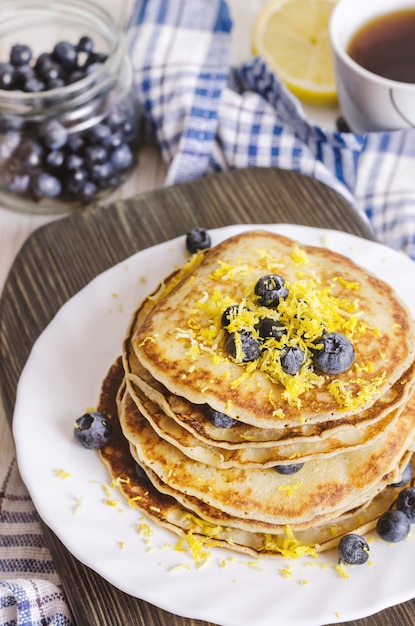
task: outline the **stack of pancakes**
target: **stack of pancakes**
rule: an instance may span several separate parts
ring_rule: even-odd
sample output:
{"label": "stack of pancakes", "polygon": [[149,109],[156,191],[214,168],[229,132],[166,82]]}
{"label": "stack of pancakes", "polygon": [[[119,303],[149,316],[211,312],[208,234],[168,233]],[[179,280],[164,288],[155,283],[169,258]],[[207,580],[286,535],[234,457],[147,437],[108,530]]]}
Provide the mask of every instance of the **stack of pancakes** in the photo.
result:
{"label": "stack of pancakes", "polygon": [[[394,503],[403,471],[410,461],[415,437],[415,399],[411,396],[415,374],[415,336],[412,315],[391,287],[347,258],[327,249],[301,245],[286,237],[256,229],[231,238],[213,248],[194,255],[184,266],[172,274],[135,310],[123,347],[122,357],[112,367],[103,385],[99,408],[113,417],[114,433],[111,443],[99,452],[131,504],[176,533],[253,554],[295,556],[333,547],[346,532],[365,532],[374,526],[378,517]],[[229,353],[224,313],[230,307],[235,309],[234,328],[257,338],[258,319],[270,317],[285,328],[284,336],[263,341],[260,356],[248,361],[239,353]],[[327,375],[314,366],[312,356],[324,333],[340,333],[352,343],[355,355],[353,363],[342,373]],[[282,275],[289,289],[288,295],[278,306],[264,307],[254,293],[257,279],[270,274]],[[298,374],[288,374],[281,369],[280,352],[289,346],[300,347],[306,356]]]}

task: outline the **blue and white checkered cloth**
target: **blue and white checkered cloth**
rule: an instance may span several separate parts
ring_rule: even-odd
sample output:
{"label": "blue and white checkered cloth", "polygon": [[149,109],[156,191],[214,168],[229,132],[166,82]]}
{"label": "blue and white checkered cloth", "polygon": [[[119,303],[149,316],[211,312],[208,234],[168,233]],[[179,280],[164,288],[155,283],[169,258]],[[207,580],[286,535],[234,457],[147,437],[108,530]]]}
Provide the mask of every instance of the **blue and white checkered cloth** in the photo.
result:
{"label": "blue and white checkered cloth", "polygon": [[[254,58],[241,67],[230,68],[232,22],[225,0],[136,0],[129,26],[137,92],[143,107],[148,127],[168,167],[166,185],[182,182],[226,169],[262,166],[294,170],[316,178],[330,186],[347,198],[357,211],[368,218],[374,232],[381,241],[415,258],[415,129],[362,135],[329,131],[319,127],[307,119],[300,104],[280,83],[259,58]],[[71,619],[53,563],[42,535],[41,527],[28,495],[12,466],[3,486],[0,503],[0,626],[71,626]]]}
{"label": "blue and white checkered cloth", "polygon": [[368,218],[375,234],[380,241],[415,258],[415,129],[359,135],[329,131],[319,127],[307,119],[300,104],[267,68],[260,58],[255,58],[239,68],[230,68],[232,22],[225,0],[137,0],[131,22],[132,48],[138,94],[143,106],[148,124],[168,167],[166,184],[174,184],[225,169],[261,166],[293,170],[315,177],[343,194],[357,210]]}

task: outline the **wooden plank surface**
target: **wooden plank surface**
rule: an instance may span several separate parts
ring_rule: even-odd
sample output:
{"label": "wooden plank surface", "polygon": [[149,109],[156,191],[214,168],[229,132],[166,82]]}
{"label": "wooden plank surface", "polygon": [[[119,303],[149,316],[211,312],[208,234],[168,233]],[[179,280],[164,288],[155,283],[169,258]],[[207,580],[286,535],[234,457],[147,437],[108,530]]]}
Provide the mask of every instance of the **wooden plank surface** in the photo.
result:
{"label": "wooden plank surface", "polygon": [[[139,250],[182,234],[197,226],[212,228],[241,223],[289,223],[341,230],[374,240],[368,225],[349,206],[343,198],[314,179],[291,172],[267,169],[247,169],[215,175],[204,179],[148,193],[133,199],[114,203],[104,208],[93,209],[49,224],[39,229],[28,239],[12,266],[0,302],[0,385],[7,417],[12,419],[16,388],[19,377],[34,342],[62,304],[98,274]],[[48,528],[44,530],[76,622],[80,626],[202,626],[205,622],[179,617],[119,591],[73,557]],[[414,626],[415,602],[413,600],[368,618],[347,622],[352,626]]]}

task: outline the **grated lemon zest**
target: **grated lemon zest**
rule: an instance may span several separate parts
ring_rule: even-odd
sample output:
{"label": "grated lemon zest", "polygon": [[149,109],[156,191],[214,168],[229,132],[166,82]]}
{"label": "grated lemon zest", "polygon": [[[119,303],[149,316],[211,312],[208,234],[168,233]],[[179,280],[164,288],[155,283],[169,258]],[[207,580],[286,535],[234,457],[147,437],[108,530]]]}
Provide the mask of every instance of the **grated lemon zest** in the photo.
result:
{"label": "grated lemon zest", "polygon": [[[333,568],[339,573],[341,577],[347,579],[351,577],[351,574],[346,572],[346,569],[344,564],[342,563],[340,563]],[[353,567],[349,565],[348,567]]]}
{"label": "grated lemon zest", "polygon": [[265,543],[264,548],[281,554],[284,558],[291,559],[295,559],[305,555],[316,556],[316,547],[308,545],[296,539],[289,524],[285,528],[286,536],[278,536],[266,534],[265,537]]}
{"label": "grated lemon zest", "polygon": [[309,263],[310,261],[305,250],[301,248],[296,244],[291,254],[291,257],[295,264],[304,265]]}
{"label": "grated lemon zest", "polygon": [[290,497],[294,496],[293,495],[295,490],[299,488],[302,484],[302,482],[298,482],[293,484],[287,485],[282,485],[278,486],[278,490],[282,492],[284,492]]}
{"label": "grated lemon zest", "polygon": [[61,469],[56,469],[54,472],[56,477],[62,480],[64,480],[70,477],[70,473],[68,471]]}
{"label": "grated lemon zest", "polygon": [[153,530],[149,524],[144,522],[140,522],[138,526],[138,534],[145,537],[150,537],[152,536],[154,531]]}

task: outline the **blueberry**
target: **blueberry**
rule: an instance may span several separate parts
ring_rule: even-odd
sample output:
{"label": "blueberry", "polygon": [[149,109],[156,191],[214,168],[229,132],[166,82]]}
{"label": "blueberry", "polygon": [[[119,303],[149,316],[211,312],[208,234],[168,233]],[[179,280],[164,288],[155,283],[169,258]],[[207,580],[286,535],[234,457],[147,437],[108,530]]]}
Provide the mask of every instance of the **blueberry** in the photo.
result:
{"label": "blueberry", "polygon": [[[221,317],[221,324],[223,328],[227,328],[233,320],[235,320],[239,313],[240,309],[240,305],[234,304],[226,308]],[[247,311],[247,307],[244,307],[241,309]]]}
{"label": "blueberry", "polygon": [[279,341],[287,333],[287,329],[281,323],[270,318],[261,318],[256,326],[259,336],[263,339],[273,338]]}
{"label": "blueberry", "polygon": [[411,480],[413,472],[413,468],[411,463],[408,463],[408,464],[403,471],[401,480],[399,482],[390,484],[389,486],[392,487],[400,487],[405,485]]}
{"label": "blueberry", "polygon": [[255,293],[258,297],[259,304],[268,307],[277,307],[279,303],[280,299],[285,299],[288,295],[288,290],[283,277],[277,274],[270,274],[261,277],[257,282],[255,286]]}
{"label": "blueberry", "polygon": [[18,146],[20,142],[20,133],[13,130],[8,130],[4,135],[0,137],[0,161],[8,160]]}
{"label": "blueberry", "polygon": [[145,483],[150,484],[150,481],[144,469],[136,462],[135,463],[134,468],[136,477],[140,482],[144,482]]}
{"label": "blueberry", "polygon": [[79,40],[78,44],[77,44],[76,48],[78,52],[90,53],[92,52],[94,47],[94,43],[91,37],[87,36],[82,36]]}
{"label": "blueberry", "polygon": [[294,464],[296,463],[292,463],[288,465],[280,465],[274,466],[274,470],[283,475],[291,475],[296,473],[301,470],[304,464],[302,463]]}
{"label": "blueberry", "polygon": [[112,433],[112,426],[111,421],[108,416],[98,411],[91,411],[76,419],[74,427],[74,435],[76,440],[84,447],[90,449],[98,449],[108,444]]}
{"label": "blueberry", "polygon": [[58,78],[54,79],[48,80],[47,85],[47,89],[49,90],[62,88],[62,87],[66,86],[66,84],[65,80],[60,78]]}
{"label": "blueberry", "polygon": [[211,238],[207,230],[201,227],[197,227],[189,231],[186,235],[186,247],[189,253],[193,254],[200,250],[207,249],[211,247]]}
{"label": "blueberry", "polygon": [[11,193],[18,194],[25,194],[28,190],[30,182],[30,176],[27,174],[19,175],[21,174],[13,174],[8,178],[6,183],[7,191]]}
{"label": "blueberry", "polygon": [[379,517],[376,528],[379,537],[385,541],[395,543],[404,540],[407,536],[410,530],[410,522],[406,514],[399,510],[388,510]]}
{"label": "blueberry", "polygon": [[85,156],[86,162],[92,166],[96,164],[103,164],[108,162],[108,150],[104,146],[98,145],[88,146],[85,150]]}
{"label": "blueberry", "polygon": [[90,67],[92,65],[101,65],[107,60],[108,56],[107,54],[99,52],[95,52],[91,51],[85,63],[85,67]]}
{"label": "blueberry", "polygon": [[67,190],[70,194],[77,195],[85,185],[88,176],[86,171],[80,168],[74,170],[70,173],[66,183]]}
{"label": "blueberry", "polygon": [[34,70],[31,66],[27,65],[23,65],[15,68],[15,88],[20,88],[24,91],[26,90],[25,88],[26,82],[35,78],[35,74]]}
{"label": "blueberry", "polygon": [[66,143],[68,134],[66,128],[58,121],[54,119],[45,124],[41,130],[41,135],[44,145],[53,150],[56,150],[63,147]]}
{"label": "blueberry", "polygon": [[355,565],[365,564],[369,557],[369,545],[365,538],[355,533],[350,533],[342,537],[338,545],[339,563],[343,563]]}
{"label": "blueberry", "polygon": [[91,181],[86,181],[85,185],[81,188],[77,196],[83,204],[87,204],[93,201],[97,193],[97,186]]}
{"label": "blueberry", "polygon": [[323,373],[332,374],[337,374],[345,372],[352,365],[355,355],[353,345],[345,336],[337,332],[325,334],[315,342],[316,346],[323,345],[313,351],[313,363],[315,368]]}
{"label": "blueberry", "polygon": [[405,514],[409,520],[410,524],[415,522],[415,487],[407,487],[400,492],[397,498],[396,503],[396,508]]}
{"label": "blueberry", "polygon": [[97,63],[91,63],[85,66],[83,70],[84,74],[84,76],[88,76],[92,74],[101,68],[101,63],[95,62]]}
{"label": "blueberry", "polygon": [[33,173],[41,164],[43,153],[42,146],[38,142],[27,139],[23,139],[20,143],[14,154],[14,155],[19,163],[22,173]]}
{"label": "blueberry", "polygon": [[52,61],[45,66],[39,76],[45,83],[49,84],[54,81],[61,80],[65,85],[65,80],[64,80],[66,76],[62,66],[55,62]]}
{"label": "blueberry", "polygon": [[67,139],[66,147],[67,151],[73,153],[77,153],[81,151],[83,149],[84,145],[84,139],[78,134],[70,134]]}
{"label": "blueberry", "polygon": [[64,67],[68,69],[74,69],[77,65],[77,51],[74,45],[67,41],[59,41],[54,47],[52,53],[53,58]]}
{"label": "blueberry", "polygon": [[24,44],[16,44],[11,47],[10,56],[10,63],[16,67],[25,65],[29,64],[32,58],[32,51],[30,47]]}
{"label": "blueberry", "polygon": [[56,197],[60,195],[61,191],[61,184],[58,178],[49,174],[45,172],[41,172],[33,176],[31,180],[30,187],[33,194],[37,199],[41,199],[43,197]]}
{"label": "blueberry", "polygon": [[97,185],[101,189],[107,189],[110,185],[110,181],[112,177],[114,172],[114,168],[110,162],[106,162],[101,164],[94,164],[90,169],[91,178]]}
{"label": "blueberry", "polygon": [[65,161],[65,165],[67,169],[71,171],[79,169],[83,167],[85,163],[85,161],[83,157],[78,154],[70,154],[66,157]]}
{"label": "blueberry", "polygon": [[237,420],[225,414],[215,410],[211,407],[207,407],[207,414],[208,418],[215,427],[220,428],[230,428],[239,422]]}
{"label": "blueberry", "polygon": [[86,75],[85,71],[78,69],[75,70],[70,72],[67,78],[67,84],[72,84],[77,82],[83,79]]}
{"label": "blueberry", "polygon": [[39,55],[36,60],[34,66],[35,70],[39,73],[40,73],[49,66],[54,63],[51,53],[44,52]]}
{"label": "blueberry", "polygon": [[237,363],[250,362],[258,359],[261,353],[261,344],[259,340],[254,337],[252,333],[246,330],[241,330],[243,331],[229,333],[226,338],[226,348],[229,354]]}
{"label": "blueberry", "polygon": [[108,139],[112,132],[110,128],[107,124],[101,122],[93,126],[87,131],[86,136],[87,141],[93,144],[99,143],[104,144]]}
{"label": "blueberry", "polygon": [[132,152],[128,145],[123,143],[112,152],[111,158],[111,162],[115,168],[121,171],[124,171],[130,168],[133,162],[134,157]]}
{"label": "blueberry", "polygon": [[64,157],[64,152],[61,150],[51,150],[47,155],[45,159],[45,163],[51,168],[53,169],[57,169],[61,167],[64,161],[65,155]]}
{"label": "blueberry", "polygon": [[4,62],[0,62],[0,89],[9,90],[13,88],[15,80],[15,68],[9,63]]}
{"label": "blueberry", "polygon": [[46,86],[45,82],[35,77],[34,77],[27,80],[24,85],[24,91],[28,93],[37,93],[41,92],[45,90]]}
{"label": "blueberry", "polygon": [[108,147],[114,149],[119,148],[123,143],[124,145],[124,138],[121,132],[117,131],[113,132],[111,128],[111,133],[107,138],[103,140],[103,144]]}
{"label": "blueberry", "polygon": [[300,371],[304,361],[304,353],[296,346],[284,348],[281,352],[280,357],[281,366],[283,370],[286,374],[294,376],[296,374]]}

